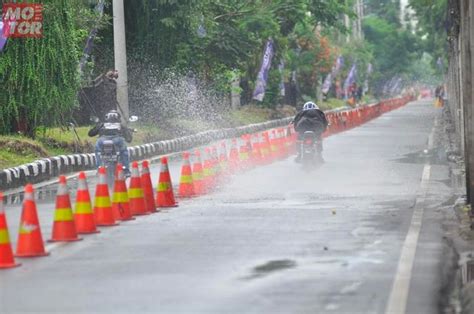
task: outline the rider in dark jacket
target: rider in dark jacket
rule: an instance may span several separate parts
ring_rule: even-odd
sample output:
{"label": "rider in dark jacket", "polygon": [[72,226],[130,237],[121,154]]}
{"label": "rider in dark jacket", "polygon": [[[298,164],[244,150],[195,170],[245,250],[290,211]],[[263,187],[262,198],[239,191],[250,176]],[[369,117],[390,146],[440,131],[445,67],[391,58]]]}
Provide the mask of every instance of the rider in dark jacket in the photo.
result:
{"label": "rider in dark jacket", "polygon": [[130,143],[132,140],[132,129],[130,129],[121,123],[121,115],[115,110],[110,110],[105,116],[105,122],[99,122],[87,133],[91,138],[99,134],[99,138],[96,143],[95,147],[96,163],[98,167],[102,165],[99,152],[101,151],[104,140],[113,140],[115,146],[119,149],[121,162],[124,167],[124,172],[127,177],[130,173],[129,166],[129,155],[126,142]]}
{"label": "rider in dark jacket", "polygon": [[[319,147],[319,152],[321,153],[323,148],[321,136],[327,128],[328,122],[324,113],[314,102],[306,102],[303,107],[303,110],[298,113],[295,117],[292,122],[298,135],[298,140],[302,140],[304,132],[308,131],[312,131],[315,133]],[[298,148],[298,155],[295,161],[299,161],[301,157],[300,150]]]}

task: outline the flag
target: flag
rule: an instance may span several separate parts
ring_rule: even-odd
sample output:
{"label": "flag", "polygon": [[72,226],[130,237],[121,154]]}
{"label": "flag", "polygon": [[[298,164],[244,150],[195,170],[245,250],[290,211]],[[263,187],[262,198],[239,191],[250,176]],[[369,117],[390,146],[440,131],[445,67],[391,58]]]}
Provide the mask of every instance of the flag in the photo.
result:
{"label": "flag", "polygon": [[279,83],[280,94],[281,96],[285,96],[285,92],[284,75],[284,70],[285,64],[283,59],[281,59],[280,62],[278,69],[279,69],[280,75],[280,85]]}
{"label": "flag", "polygon": [[337,75],[343,66],[344,65],[344,61],[343,56],[339,56],[336,60],[331,72],[326,77],[323,83],[322,87],[322,91],[325,95],[326,94],[328,93],[332,85],[332,81]]}
{"label": "flag", "polygon": [[272,58],[274,53],[273,48],[273,40],[269,39],[266,44],[263,56],[260,70],[258,74],[253,95],[253,99],[259,101],[263,101],[265,94],[266,85],[267,85],[268,76],[271,65]]}
{"label": "flag", "polygon": [[347,98],[348,96],[349,88],[352,84],[356,82],[357,74],[357,67],[355,63],[352,66],[350,71],[344,83],[344,88],[346,95]]}
{"label": "flag", "polygon": [[[79,63],[79,68],[82,73],[83,70],[85,65],[88,58],[92,52],[94,39],[97,35],[98,31],[98,23],[96,23],[96,25],[92,28],[86,41],[86,44],[83,51],[83,55]],[[94,10],[98,13],[99,17],[99,21],[102,18],[104,10],[105,2],[105,0],[99,0]]]}

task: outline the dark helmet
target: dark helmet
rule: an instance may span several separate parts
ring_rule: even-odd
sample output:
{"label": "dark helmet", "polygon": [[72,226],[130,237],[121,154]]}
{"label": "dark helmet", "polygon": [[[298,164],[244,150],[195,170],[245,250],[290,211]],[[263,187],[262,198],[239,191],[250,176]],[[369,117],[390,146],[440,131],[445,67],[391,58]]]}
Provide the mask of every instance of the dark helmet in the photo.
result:
{"label": "dark helmet", "polygon": [[105,122],[119,122],[121,121],[121,117],[118,111],[116,110],[110,110],[105,116]]}

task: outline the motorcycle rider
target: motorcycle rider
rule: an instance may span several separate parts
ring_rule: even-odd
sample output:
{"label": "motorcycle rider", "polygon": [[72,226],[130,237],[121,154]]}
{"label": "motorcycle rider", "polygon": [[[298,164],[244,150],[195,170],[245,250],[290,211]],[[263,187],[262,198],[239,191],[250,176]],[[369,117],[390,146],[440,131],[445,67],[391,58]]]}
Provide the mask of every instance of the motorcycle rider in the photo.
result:
{"label": "motorcycle rider", "polygon": [[318,147],[320,161],[323,161],[322,154],[323,147],[322,144],[322,135],[327,128],[328,124],[327,118],[322,110],[320,110],[318,105],[310,101],[305,103],[302,110],[298,112],[291,123],[294,124],[295,129],[298,134],[298,143],[297,141],[298,149],[298,154],[295,160],[298,163],[301,159],[301,141],[303,140],[303,136],[304,132],[309,131],[313,131],[316,136],[316,140]]}
{"label": "motorcycle rider", "polygon": [[119,149],[121,162],[124,167],[124,173],[126,177],[130,176],[129,166],[130,167],[129,155],[126,142],[130,143],[132,140],[132,132],[134,131],[121,123],[121,116],[117,110],[111,110],[105,115],[105,119],[103,123],[99,121],[88,133],[89,137],[99,136],[95,146],[95,151],[97,166],[101,166],[102,162],[100,156],[104,140],[113,140],[115,146]]}

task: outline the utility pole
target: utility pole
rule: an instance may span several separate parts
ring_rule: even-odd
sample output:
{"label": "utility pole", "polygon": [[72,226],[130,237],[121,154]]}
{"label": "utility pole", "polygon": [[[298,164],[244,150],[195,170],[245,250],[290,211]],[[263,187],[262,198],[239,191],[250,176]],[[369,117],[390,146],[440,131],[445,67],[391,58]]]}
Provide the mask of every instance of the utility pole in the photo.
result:
{"label": "utility pole", "polygon": [[118,72],[117,87],[116,93],[118,105],[118,109],[121,113],[124,124],[128,122],[129,114],[128,89],[127,61],[126,50],[125,22],[124,11],[124,0],[113,0],[113,18],[114,40],[114,50],[115,68]]}
{"label": "utility pole", "polygon": [[[468,202],[472,205],[474,200],[473,196],[474,188],[474,152],[473,139],[474,137],[472,124],[473,100],[472,68],[473,60],[473,52],[471,48],[473,44],[471,41],[472,36],[473,36],[471,27],[472,27],[469,16],[473,9],[470,0],[461,0],[461,12],[460,35],[461,45],[460,50],[462,67],[460,67],[461,75],[461,100],[463,109],[464,123],[464,150],[466,170],[466,187]],[[471,210],[471,216],[473,213]]]}

